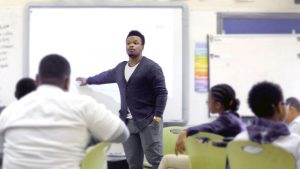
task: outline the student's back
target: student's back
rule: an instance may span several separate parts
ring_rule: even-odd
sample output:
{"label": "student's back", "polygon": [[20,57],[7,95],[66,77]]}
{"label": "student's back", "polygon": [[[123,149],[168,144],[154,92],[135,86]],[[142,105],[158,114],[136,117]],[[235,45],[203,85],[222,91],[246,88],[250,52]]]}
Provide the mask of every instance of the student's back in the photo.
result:
{"label": "student's back", "polygon": [[64,166],[67,168],[78,168],[84,150],[88,143],[91,136],[91,130],[94,136],[101,140],[109,140],[114,133],[118,128],[120,124],[119,118],[115,116],[102,105],[98,105],[95,101],[85,96],[78,96],[67,93],[55,87],[42,85],[37,90],[18,102],[15,102],[4,111],[0,120],[2,133],[5,133],[5,147],[4,166],[9,169],[18,166],[21,168],[45,168],[41,166],[50,166],[57,168]]}
{"label": "student's back", "polygon": [[[104,105],[98,103],[90,97],[73,94],[66,92],[63,86],[65,83],[53,85],[54,82],[48,78],[44,78],[39,85],[38,89],[20,100],[12,104],[5,109],[0,117],[0,136],[1,140],[0,144],[3,149],[4,156],[3,161],[3,169],[56,169],[61,168],[76,169],[80,169],[80,163],[83,157],[85,149],[91,137],[92,136],[100,140],[119,142],[125,141],[129,135],[127,128],[119,118],[106,109]],[[47,62],[66,62],[61,56],[54,55],[45,56]],[[46,81],[49,83],[44,83]]]}

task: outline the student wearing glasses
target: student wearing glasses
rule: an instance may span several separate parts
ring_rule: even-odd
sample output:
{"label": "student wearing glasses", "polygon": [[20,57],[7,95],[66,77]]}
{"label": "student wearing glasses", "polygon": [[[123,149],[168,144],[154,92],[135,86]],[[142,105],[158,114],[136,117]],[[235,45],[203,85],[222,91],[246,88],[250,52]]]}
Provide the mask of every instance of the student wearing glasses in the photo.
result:
{"label": "student wearing glasses", "polygon": [[300,169],[300,136],[296,134],[290,132],[287,126],[283,121],[285,117],[286,113],[286,107],[285,107],[283,94],[280,86],[271,82],[264,81],[256,84],[252,87],[249,93],[248,98],[248,102],[249,106],[252,111],[257,117],[252,123],[252,124],[247,127],[245,131],[236,136],[235,140],[250,140],[257,143],[264,144],[270,143],[274,145],[282,148],[292,154],[295,158],[297,166],[297,169]]}
{"label": "student wearing glasses", "polygon": [[288,126],[290,130],[290,131],[295,133],[300,134],[300,103],[298,99],[294,97],[289,97],[291,98],[286,99],[286,107],[287,113],[284,121]]}

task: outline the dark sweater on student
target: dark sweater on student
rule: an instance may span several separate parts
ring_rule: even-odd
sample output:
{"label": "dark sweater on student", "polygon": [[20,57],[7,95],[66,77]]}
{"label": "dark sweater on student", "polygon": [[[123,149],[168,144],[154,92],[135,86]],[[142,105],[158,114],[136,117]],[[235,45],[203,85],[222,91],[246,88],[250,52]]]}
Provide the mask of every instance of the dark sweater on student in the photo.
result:
{"label": "dark sweater on student", "polygon": [[280,121],[276,121],[268,119],[262,118],[257,118],[253,120],[251,125],[249,125],[246,129],[248,133],[249,137],[251,141],[256,142],[262,144],[271,143],[276,140],[280,137],[282,136],[286,136],[290,135],[290,132],[286,124]]}
{"label": "dark sweater on student", "polygon": [[215,120],[209,123],[207,123],[188,128],[187,131],[187,136],[190,136],[195,134],[199,132],[207,132],[217,134],[226,137],[234,137],[242,131],[244,130],[244,126],[239,116],[236,112],[227,111],[219,114],[221,115]]}
{"label": "dark sweater on student", "polygon": [[143,57],[139,64],[136,68],[127,83],[125,77],[124,72],[127,61],[124,61],[120,63],[114,68],[106,71],[94,76],[87,79],[87,84],[98,84],[117,83],[120,92],[121,100],[120,118],[125,121],[128,113],[127,108],[128,107],[132,115],[134,121],[138,128],[142,129],[153,121],[153,115],[157,116],[162,117],[166,105],[167,97],[168,93],[165,84],[165,79],[161,68],[158,64],[151,60],[145,57]]}

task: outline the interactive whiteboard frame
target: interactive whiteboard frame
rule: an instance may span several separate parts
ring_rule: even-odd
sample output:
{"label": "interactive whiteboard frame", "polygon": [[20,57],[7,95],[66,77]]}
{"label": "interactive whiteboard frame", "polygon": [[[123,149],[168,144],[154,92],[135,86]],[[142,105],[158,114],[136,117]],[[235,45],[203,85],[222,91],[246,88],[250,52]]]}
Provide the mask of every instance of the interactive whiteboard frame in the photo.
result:
{"label": "interactive whiteboard frame", "polygon": [[[182,52],[181,66],[182,71],[180,75],[179,75],[182,80],[181,88],[182,96],[181,100],[182,104],[181,111],[181,117],[173,119],[170,115],[167,118],[165,115],[166,121],[172,121],[180,123],[186,123],[188,120],[188,75],[187,77],[188,71],[188,17],[188,13],[187,7],[183,4],[177,4],[171,3],[173,4],[157,3],[154,4],[150,3],[128,4],[117,3],[119,4],[71,4],[65,3],[67,4],[58,3],[60,4],[28,4],[28,5],[25,11],[25,31],[24,36],[25,34],[24,41],[25,49],[24,53],[25,53],[27,63],[25,63],[26,75],[31,76],[29,71],[30,67],[30,13],[31,9],[35,9],[60,8],[118,8],[122,9],[147,8],[164,9],[162,8],[171,9],[182,9],[182,15],[181,19],[182,26],[181,31],[182,29]],[[145,35],[146,41],[145,48],[147,48],[147,42],[151,37]],[[125,33],[122,37],[116,37],[121,39],[125,39],[126,35]],[[90,76],[101,72],[90,72]],[[124,49],[124,55],[125,53],[125,45],[123,45]],[[119,60],[116,64],[118,63],[123,60]],[[172,114],[172,112],[168,112],[168,114]],[[127,58],[122,59],[127,61]],[[82,89],[87,91],[89,89]]]}

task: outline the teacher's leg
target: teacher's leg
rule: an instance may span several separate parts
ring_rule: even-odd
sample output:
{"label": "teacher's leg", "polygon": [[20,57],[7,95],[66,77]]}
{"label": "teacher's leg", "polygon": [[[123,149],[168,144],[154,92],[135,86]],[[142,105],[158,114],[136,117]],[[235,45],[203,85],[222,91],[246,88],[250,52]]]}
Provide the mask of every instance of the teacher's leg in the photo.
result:
{"label": "teacher's leg", "polygon": [[163,126],[163,122],[162,120],[158,123],[152,120],[152,123],[151,123],[140,132],[140,134],[143,150],[148,161],[151,164],[153,169],[157,169],[161,160],[163,156],[162,151],[162,136]]}
{"label": "teacher's leg", "polygon": [[143,151],[139,134],[139,130],[135,125],[133,121],[134,120],[128,120],[127,124],[128,130],[129,128],[130,134],[129,138],[127,141],[123,142],[123,146],[128,164],[129,165],[129,169],[143,169],[143,165],[144,155]]}

